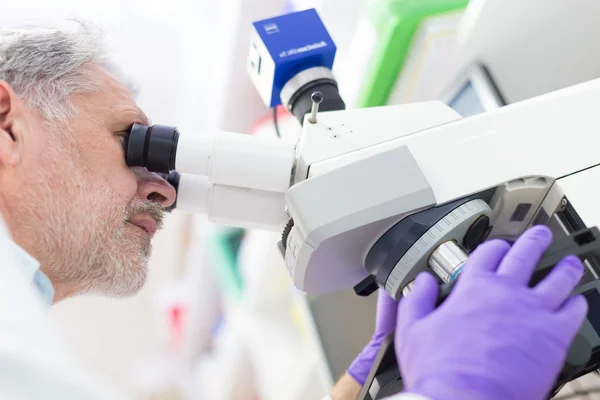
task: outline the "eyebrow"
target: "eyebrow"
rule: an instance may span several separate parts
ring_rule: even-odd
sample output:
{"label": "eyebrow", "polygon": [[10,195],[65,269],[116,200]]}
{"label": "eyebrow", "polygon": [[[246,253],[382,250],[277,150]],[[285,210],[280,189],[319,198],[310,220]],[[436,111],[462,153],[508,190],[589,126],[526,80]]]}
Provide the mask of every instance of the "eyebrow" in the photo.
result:
{"label": "eyebrow", "polygon": [[144,125],[148,126],[152,125],[152,124],[151,120],[147,117],[145,113],[138,109],[137,115],[136,116],[141,124]]}
{"label": "eyebrow", "polygon": [[152,124],[151,120],[147,116],[141,109],[136,106],[132,107],[127,107],[119,110],[115,110],[116,120],[120,127],[124,125],[130,126],[134,123],[139,123],[137,124],[148,126]]}

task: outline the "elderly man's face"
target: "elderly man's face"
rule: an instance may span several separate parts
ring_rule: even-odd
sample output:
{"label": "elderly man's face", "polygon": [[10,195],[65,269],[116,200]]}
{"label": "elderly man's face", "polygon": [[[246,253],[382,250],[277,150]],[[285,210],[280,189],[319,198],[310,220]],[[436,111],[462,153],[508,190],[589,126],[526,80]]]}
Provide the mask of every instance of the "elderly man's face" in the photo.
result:
{"label": "elderly man's face", "polygon": [[159,176],[141,168],[128,168],[124,160],[123,139],[132,123],[148,123],[127,89],[99,68],[93,72],[103,81],[100,93],[74,95],[73,102],[78,111],[65,130],[57,126],[48,128],[32,111],[15,109],[13,131],[20,148],[20,160],[9,173],[4,173],[3,193],[9,193],[4,200],[11,216],[11,227],[16,240],[42,263],[42,268],[54,283],[59,299],[82,292],[91,291],[120,296],[136,293],[145,281],[151,247],[150,240],[156,229],[160,228],[163,216],[162,208],[171,205],[175,199],[175,190]]}

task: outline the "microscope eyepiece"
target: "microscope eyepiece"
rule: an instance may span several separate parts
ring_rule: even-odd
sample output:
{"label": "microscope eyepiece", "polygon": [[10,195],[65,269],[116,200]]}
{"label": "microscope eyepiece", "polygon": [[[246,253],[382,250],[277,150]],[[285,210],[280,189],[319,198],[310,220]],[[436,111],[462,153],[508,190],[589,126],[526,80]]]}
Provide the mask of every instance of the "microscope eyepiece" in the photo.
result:
{"label": "microscope eyepiece", "polygon": [[179,131],[174,127],[159,125],[146,126],[138,124],[134,124],[131,129],[129,136],[125,144],[126,150],[126,162],[129,167],[145,167],[150,171],[164,174],[168,174],[175,169],[175,164]]}

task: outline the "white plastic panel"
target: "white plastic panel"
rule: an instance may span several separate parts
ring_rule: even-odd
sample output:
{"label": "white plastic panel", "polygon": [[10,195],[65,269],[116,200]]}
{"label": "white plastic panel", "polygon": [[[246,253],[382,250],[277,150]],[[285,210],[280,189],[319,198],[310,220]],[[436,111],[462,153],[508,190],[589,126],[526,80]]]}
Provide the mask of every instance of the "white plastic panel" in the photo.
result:
{"label": "white plastic panel", "polygon": [[[444,203],[521,177],[538,176],[558,178],[600,163],[600,114],[597,109],[600,102],[600,79],[520,103],[409,135],[339,157],[328,160],[311,166],[311,174],[318,174],[340,167],[354,159],[369,156],[393,147],[407,145],[431,185],[438,203]],[[400,118],[403,106],[381,108],[391,116],[398,116],[397,120],[387,122],[398,126],[411,122]],[[378,118],[370,118],[367,113],[364,118],[375,125]],[[354,132],[358,135],[367,135],[373,129]]]}
{"label": "white plastic panel", "polygon": [[283,193],[289,188],[292,167],[295,159],[294,145],[281,141],[276,138],[257,137],[246,135],[221,133],[216,136],[211,162],[210,180],[219,184],[271,191]]}
{"label": "white plastic panel", "polygon": [[218,185],[214,185],[212,190],[210,202],[209,219],[214,222],[226,225],[252,229],[258,229],[276,231],[280,231],[280,226],[284,216],[285,204],[283,193],[271,192],[252,189]]}
{"label": "white plastic panel", "polygon": [[436,201],[428,183],[407,147],[397,147],[373,157],[358,161],[348,166],[308,179],[293,186],[286,194],[287,211],[294,221],[286,252],[286,263],[297,288],[311,295],[318,295],[354,286],[368,275],[363,266],[366,255],[376,240],[393,224],[407,214],[435,205]]}
{"label": "white plastic panel", "polygon": [[179,211],[207,214],[210,221],[226,225],[247,228],[280,231],[280,226],[285,210],[284,194],[281,193],[213,184],[204,176],[189,174],[181,174],[178,192],[177,207]]}
{"label": "white plastic panel", "polygon": [[188,133],[183,132],[179,135],[175,164],[175,168],[178,172],[197,175],[208,176],[210,171],[210,163],[214,145],[215,136],[207,134],[198,134],[190,132]]}
{"label": "white plastic panel", "polygon": [[209,211],[210,194],[212,189],[212,184],[206,176],[187,174],[180,174],[180,180],[177,192],[177,209],[188,212],[207,214]]}
{"label": "white plastic panel", "polygon": [[271,104],[275,70],[275,63],[271,55],[253,25],[249,42],[249,51],[247,63],[247,73],[252,82],[265,105],[267,107]]}
{"label": "white plastic panel", "polygon": [[380,107],[352,110],[318,113],[318,120],[316,124],[305,123],[299,145],[299,155],[296,176],[296,181],[307,178],[309,168],[311,176],[321,173],[319,162],[325,160],[330,162],[338,159],[334,157],[354,152],[352,156],[359,154],[356,150],[363,149],[376,144],[392,140],[402,136],[460,119],[460,115],[447,106],[440,102],[426,102],[390,107]]}
{"label": "white plastic panel", "polygon": [[284,193],[289,188],[292,167],[295,160],[294,144],[274,138],[261,137],[227,132],[219,132],[215,134],[196,135],[192,134],[186,135],[182,133],[179,138],[176,161],[176,168],[178,172],[208,176],[209,180],[217,184]]}

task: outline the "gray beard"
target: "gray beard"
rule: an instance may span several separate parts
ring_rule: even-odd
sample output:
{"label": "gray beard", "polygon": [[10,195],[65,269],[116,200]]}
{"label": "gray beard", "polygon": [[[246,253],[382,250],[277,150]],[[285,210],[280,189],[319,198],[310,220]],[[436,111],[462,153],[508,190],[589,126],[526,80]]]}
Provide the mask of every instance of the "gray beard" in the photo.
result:
{"label": "gray beard", "polygon": [[[59,283],[71,288],[75,295],[91,292],[120,297],[132,295],[138,292],[145,283],[151,249],[151,240],[127,234],[125,218],[127,213],[118,211],[114,204],[101,207],[102,212],[90,212],[88,216],[79,219],[73,212],[65,213],[53,223],[53,227],[42,232],[44,248],[47,253],[47,267],[51,277]],[[95,221],[91,214],[103,216]],[[104,199],[111,199],[107,195]]]}
{"label": "gray beard", "polygon": [[[105,186],[100,187],[86,181],[79,173],[71,174],[69,181],[78,184],[70,184],[61,180],[58,186],[49,184],[50,180],[42,180],[26,203],[38,205],[32,213],[32,206],[23,212],[33,215],[27,224],[28,234],[35,238],[47,272],[54,284],[69,288],[70,294],[97,293],[112,297],[122,297],[134,295],[144,286],[148,271],[148,262],[152,248],[149,237],[131,233],[132,228],[126,221],[129,215],[143,212],[147,213],[157,221],[160,229],[164,213],[159,204],[148,201],[142,201],[125,206],[115,191]],[[85,193],[97,193],[92,201],[84,197]],[[60,198],[55,195],[62,192]],[[40,190],[45,194],[40,197]]]}

